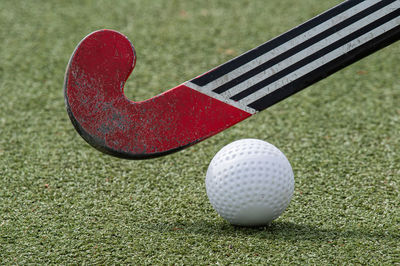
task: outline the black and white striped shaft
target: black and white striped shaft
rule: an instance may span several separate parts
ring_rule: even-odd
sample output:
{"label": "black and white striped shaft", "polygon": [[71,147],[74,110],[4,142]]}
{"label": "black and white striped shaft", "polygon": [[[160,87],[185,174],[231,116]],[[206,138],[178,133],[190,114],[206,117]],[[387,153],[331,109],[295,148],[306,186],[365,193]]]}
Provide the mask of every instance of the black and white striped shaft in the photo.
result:
{"label": "black and white striped shaft", "polygon": [[252,114],[262,110],[368,55],[400,39],[400,0],[348,0],[337,6],[268,42],[204,74],[185,83],[186,86],[213,97]]}

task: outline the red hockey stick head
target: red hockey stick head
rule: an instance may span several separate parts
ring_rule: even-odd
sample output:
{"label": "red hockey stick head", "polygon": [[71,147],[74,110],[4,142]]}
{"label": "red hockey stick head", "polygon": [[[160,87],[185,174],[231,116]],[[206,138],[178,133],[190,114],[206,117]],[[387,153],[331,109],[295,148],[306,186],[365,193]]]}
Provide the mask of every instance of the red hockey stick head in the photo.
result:
{"label": "red hockey stick head", "polygon": [[160,156],[177,151],[205,139],[250,116],[250,114],[239,109],[194,90],[182,84],[164,93],[145,101],[133,102],[126,98],[123,92],[124,84],[135,66],[136,58],[135,51],[130,41],[124,36],[116,31],[106,30],[100,30],[89,35],[80,42],[73,54],[69,62],[65,77],[64,92],[67,111],[76,130],[91,145],[101,151],[121,158],[142,159]]}

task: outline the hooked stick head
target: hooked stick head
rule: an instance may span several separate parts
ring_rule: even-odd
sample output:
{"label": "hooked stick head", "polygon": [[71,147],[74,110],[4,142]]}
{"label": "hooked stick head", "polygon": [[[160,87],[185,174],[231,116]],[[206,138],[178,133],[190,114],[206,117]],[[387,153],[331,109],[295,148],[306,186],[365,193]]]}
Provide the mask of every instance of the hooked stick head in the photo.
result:
{"label": "hooked stick head", "polygon": [[64,85],[64,93],[67,111],[76,130],[91,145],[102,152],[122,158],[135,159],[145,159],[168,154],[192,145],[217,133],[250,116],[248,113],[192,89],[182,84],[153,98],[139,102],[135,102],[126,98],[123,91],[125,83],[134,68],[136,60],[135,51],[132,44],[124,35],[112,30],[100,30],[90,34],[80,42],[72,55],[67,68]]}

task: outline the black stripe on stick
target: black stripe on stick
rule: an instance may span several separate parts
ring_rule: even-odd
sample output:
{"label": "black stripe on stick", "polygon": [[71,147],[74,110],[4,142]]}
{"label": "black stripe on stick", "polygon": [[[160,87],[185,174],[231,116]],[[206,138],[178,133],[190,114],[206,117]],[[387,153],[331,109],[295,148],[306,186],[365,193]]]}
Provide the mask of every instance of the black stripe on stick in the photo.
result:
{"label": "black stripe on stick", "polygon": [[287,32],[247,52],[208,72],[201,76],[190,81],[199,86],[204,86],[209,83],[215,80],[241,66],[264,54],[269,51],[290,40],[298,36],[320,24],[330,19],[364,1],[362,0],[348,0],[312,19]]}
{"label": "black stripe on stick", "polygon": [[385,23],[399,16],[400,16],[400,9],[397,10],[371,23],[364,27],[341,39],[324,48],[305,58],[275,74],[263,80],[243,91],[231,97],[232,100],[238,101],[254,93],[255,92],[264,88],[270,84],[301,68],[308,64],[341,47],[367,33],[371,31]]}
{"label": "black stripe on stick", "polygon": [[397,27],[358,47],[348,53],[343,55],[300,78],[257,100],[248,105],[250,107],[258,111],[261,111],[286,98],[319,81],[334,73],[371,54],[399,40],[400,40],[400,26]]}
{"label": "black stripe on stick", "polygon": [[[341,22],[336,25],[331,27],[298,45],[290,49],[276,57],[262,64],[234,79],[233,79],[226,83],[213,90],[213,92],[220,94],[241,83],[260,73],[284,60],[296,54],[301,51],[306,49],[316,43],[330,36],[369,15],[381,9],[387,5],[395,1],[396,0],[391,0],[389,1],[382,1],[360,12]],[[239,96],[235,98],[241,99]]]}

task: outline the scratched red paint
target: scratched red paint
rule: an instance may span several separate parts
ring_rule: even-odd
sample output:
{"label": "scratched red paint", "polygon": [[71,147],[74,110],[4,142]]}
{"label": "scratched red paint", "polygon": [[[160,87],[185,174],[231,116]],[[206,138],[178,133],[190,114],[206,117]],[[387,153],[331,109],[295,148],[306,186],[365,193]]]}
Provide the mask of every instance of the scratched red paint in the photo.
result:
{"label": "scratched red paint", "polygon": [[70,61],[66,75],[65,94],[68,112],[75,126],[84,138],[95,147],[99,149],[120,157],[141,159],[166,154],[189,146],[215,134],[247,118],[250,114],[234,107],[184,86],[180,85],[164,93],[145,101],[135,102],[126,98],[123,92],[123,86],[134,67],[136,58],[132,44],[126,37],[117,32],[109,30],[102,30],[87,36],[79,45]]}

